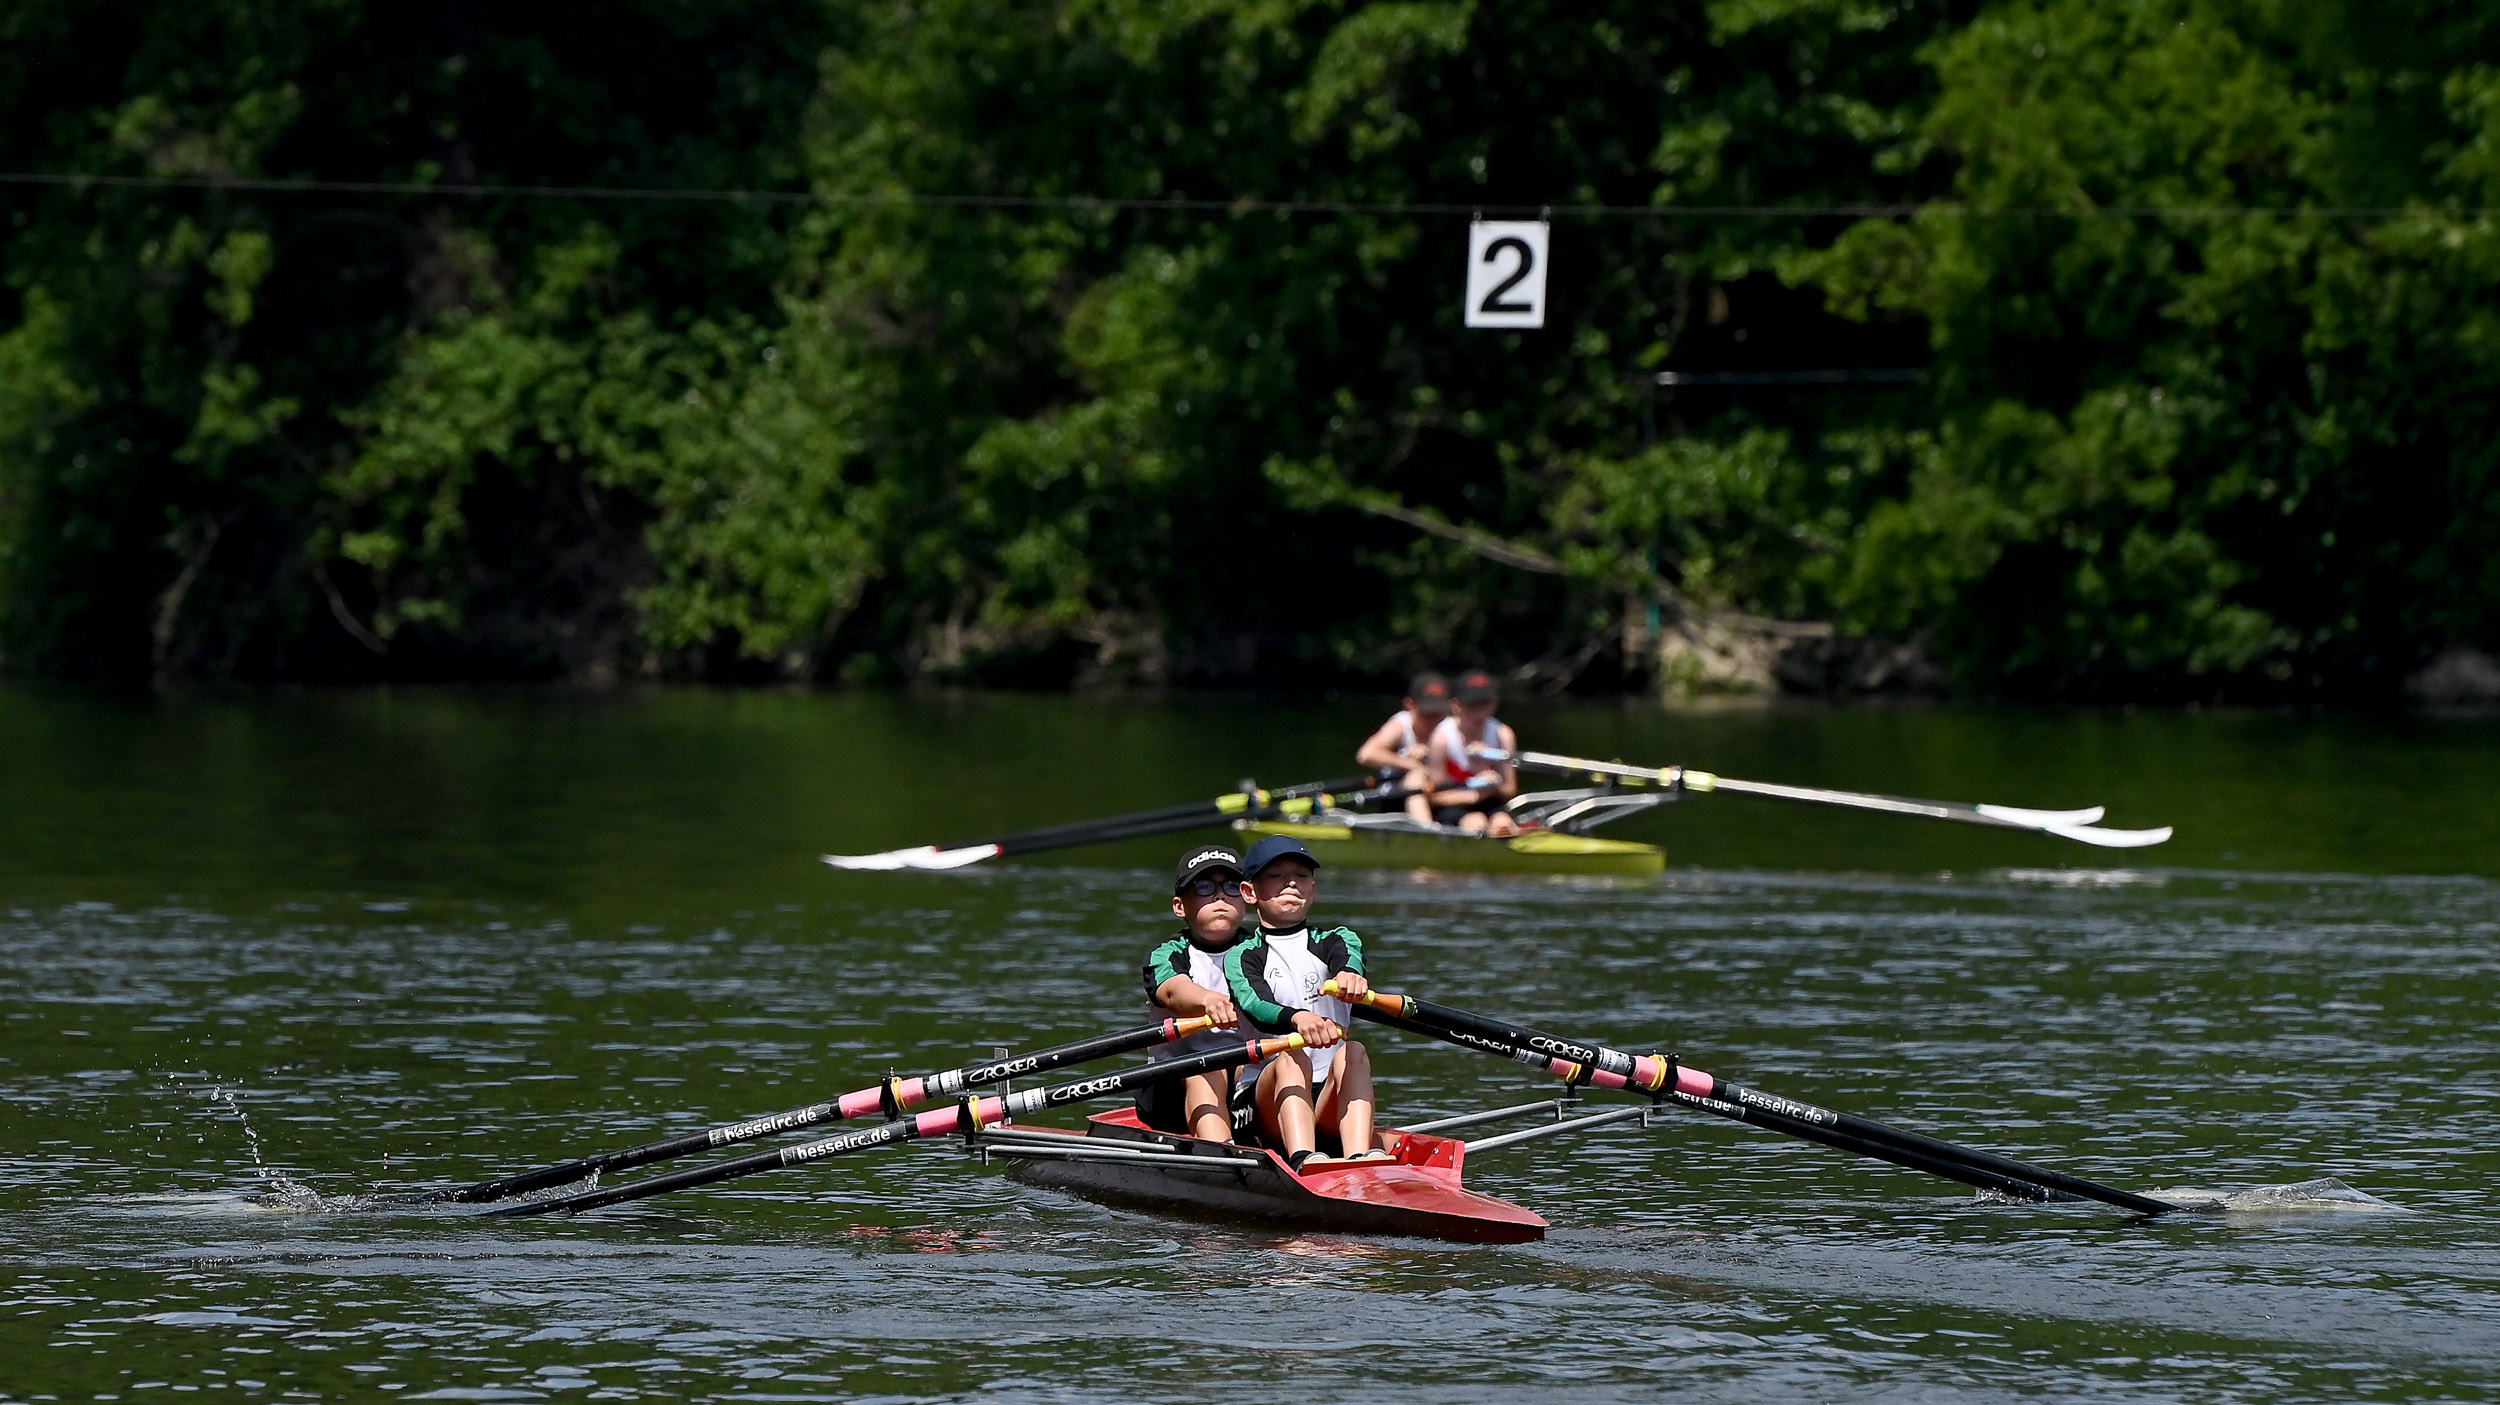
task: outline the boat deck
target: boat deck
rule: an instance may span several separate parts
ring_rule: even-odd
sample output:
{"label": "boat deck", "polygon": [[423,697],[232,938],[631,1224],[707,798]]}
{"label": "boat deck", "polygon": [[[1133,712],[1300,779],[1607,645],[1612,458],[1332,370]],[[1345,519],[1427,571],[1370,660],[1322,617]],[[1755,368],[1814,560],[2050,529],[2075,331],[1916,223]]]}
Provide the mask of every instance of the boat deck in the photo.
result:
{"label": "boat deck", "polygon": [[1234,827],[1247,836],[1289,835],[1303,841],[1321,862],[1346,866],[1425,869],[1464,873],[1562,874],[1643,877],[1664,871],[1666,852],[1656,845],[1538,829],[1509,838],[1493,838],[1444,826],[1418,824],[1402,816],[1333,814],[1306,820],[1287,817],[1236,820]]}

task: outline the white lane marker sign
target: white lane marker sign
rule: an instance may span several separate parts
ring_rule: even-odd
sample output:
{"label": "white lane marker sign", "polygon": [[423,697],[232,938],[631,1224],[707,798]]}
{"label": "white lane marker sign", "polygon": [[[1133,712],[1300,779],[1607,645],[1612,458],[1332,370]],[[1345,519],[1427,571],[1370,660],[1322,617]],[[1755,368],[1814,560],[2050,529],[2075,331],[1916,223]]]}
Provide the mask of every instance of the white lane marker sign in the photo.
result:
{"label": "white lane marker sign", "polygon": [[1542,221],[1478,221],[1470,225],[1465,301],[1465,325],[1470,328],[1532,329],[1544,326],[1550,224]]}

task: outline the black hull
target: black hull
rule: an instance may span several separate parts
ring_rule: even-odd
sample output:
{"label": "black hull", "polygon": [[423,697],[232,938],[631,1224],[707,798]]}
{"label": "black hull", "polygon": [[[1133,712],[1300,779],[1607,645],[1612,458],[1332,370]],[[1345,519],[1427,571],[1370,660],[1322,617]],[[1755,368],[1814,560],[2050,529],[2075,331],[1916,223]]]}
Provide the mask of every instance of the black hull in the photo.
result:
{"label": "black hull", "polygon": [[1242,1165],[1246,1151],[1147,1130],[1126,1110],[1096,1116],[1087,1134],[1065,1133],[1071,1141],[1109,1140],[1222,1163],[1198,1167],[1052,1159],[1020,1160],[1009,1173],[1018,1181],[1116,1205],[1183,1214],[1228,1222],[1343,1233],[1407,1236],[1475,1243],[1516,1243],[1543,1239],[1547,1222],[1519,1205],[1466,1190],[1457,1181],[1464,1143],[1412,1134],[1387,1134],[1400,1160],[1295,1175],[1274,1153],[1255,1152],[1256,1160]]}

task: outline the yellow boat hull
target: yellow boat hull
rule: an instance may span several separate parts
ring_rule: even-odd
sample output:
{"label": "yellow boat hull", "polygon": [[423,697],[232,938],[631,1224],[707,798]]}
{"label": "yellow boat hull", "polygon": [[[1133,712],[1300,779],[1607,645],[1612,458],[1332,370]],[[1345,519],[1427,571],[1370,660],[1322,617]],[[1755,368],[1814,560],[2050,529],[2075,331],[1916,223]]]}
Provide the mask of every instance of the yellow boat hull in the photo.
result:
{"label": "yellow boat hull", "polygon": [[1237,819],[1233,826],[1246,836],[1289,835],[1301,840],[1322,863],[1354,867],[1427,869],[1448,872],[1646,876],[1662,873],[1667,855],[1659,846],[1541,830],[1505,839],[1356,827],[1328,820]]}

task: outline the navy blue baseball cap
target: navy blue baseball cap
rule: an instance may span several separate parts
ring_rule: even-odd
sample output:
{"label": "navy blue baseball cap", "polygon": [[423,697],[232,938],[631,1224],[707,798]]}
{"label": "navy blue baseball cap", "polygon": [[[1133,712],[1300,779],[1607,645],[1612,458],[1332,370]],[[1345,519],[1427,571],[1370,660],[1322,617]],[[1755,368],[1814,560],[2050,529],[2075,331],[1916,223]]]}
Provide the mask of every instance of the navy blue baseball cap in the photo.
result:
{"label": "navy blue baseball cap", "polygon": [[1298,838],[1286,835],[1271,835],[1260,840],[1249,849],[1243,858],[1241,871],[1245,877],[1255,877],[1265,867],[1279,858],[1289,856],[1300,858],[1316,870],[1321,863]]}

